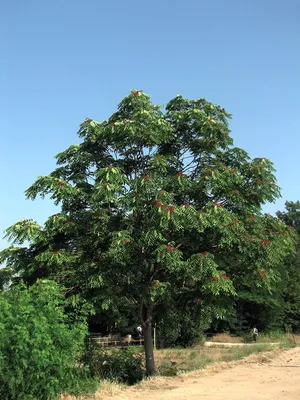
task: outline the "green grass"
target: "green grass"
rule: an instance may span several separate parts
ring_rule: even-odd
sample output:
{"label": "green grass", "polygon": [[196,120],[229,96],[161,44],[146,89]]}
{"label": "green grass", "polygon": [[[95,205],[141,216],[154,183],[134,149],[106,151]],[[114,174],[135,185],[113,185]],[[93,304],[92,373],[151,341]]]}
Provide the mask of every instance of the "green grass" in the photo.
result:
{"label": "green grass", "polygon": [[155,355],[156,357],[158,369],[161,375],[172,376],[180,372],[186,372],[201,369],[210,364],[221,362],[226,362],[243,359],[251,354],[255,354],[267,351],[274,350],[274,346],[264,343],[259,343],[240,347],[227,347],[223,346],[209,347],[200,347],[180,350],[176,349],[161,350],[157,350]]}
{"label": "green grass", "polygon": [[[288,333],[283,333],[279,331],[271,331],[273,332],[264,333],[260,333],[258,337],[258,343],[279,343],[281,347],[289,347],[300,346],[300,336]],[[248,343],[253,341],[252,336],[251,334],[244,336],[244,343]]]}

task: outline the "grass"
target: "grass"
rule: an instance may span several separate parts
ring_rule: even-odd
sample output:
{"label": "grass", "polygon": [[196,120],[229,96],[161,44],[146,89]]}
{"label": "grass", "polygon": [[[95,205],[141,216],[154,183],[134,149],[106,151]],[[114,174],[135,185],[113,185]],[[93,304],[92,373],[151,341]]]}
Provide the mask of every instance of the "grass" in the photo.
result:
{"label": "grass", "polygon": [[213,363],[226,362],[242,359],[254,353],[255,354],[268,351],[273,350],[273,346],[266,343],[261,343],[240,347],[225,347],[220,346],[216,347],[204,347],[200,346],[189,349],[185,349],[179,350],[175,349],[161,350],[157,350],[155,356],[158,370],[161,375],[169,376],[173,376],[179,373],[192,371],[203,368],[208,365]]}
{"label": "grass", "polygon": [[[296,335],[289,333],[283,334],[282,332],[276,331],[272,331],[274,332],[267,333],[263,333],[259,334],[258,338],[258,342],[261,343],[279,343],[281,347],[289,347],[300,346],[300,335]],[[252,341],[252,335],[249,335],[244,338],[244,342],[248,343]]]}
{"label": "grass", "polygon": [[[258,337],[258,343],[279,343],[282,347],[286,347],[299,346],[300,344],[300,335],[294,335],[289,333],[285,334],[279,331],[275,331],[268,333],[260,333]],[[221,333],[214,336],[207,341],[218,343],[253,343],[253,339],[251,332],[243,337],[232,336],[226,333]]]}
{"label": "grass", "polygon": [[108,397],[116,396],[128,386],[124,385],[114,382],[110,381],[102,380],[100,384],[99,385],[98,391],[93,395],[82,396],[78,396],[62,395],[60,399],[61,400],[102,400],[107,398]]}

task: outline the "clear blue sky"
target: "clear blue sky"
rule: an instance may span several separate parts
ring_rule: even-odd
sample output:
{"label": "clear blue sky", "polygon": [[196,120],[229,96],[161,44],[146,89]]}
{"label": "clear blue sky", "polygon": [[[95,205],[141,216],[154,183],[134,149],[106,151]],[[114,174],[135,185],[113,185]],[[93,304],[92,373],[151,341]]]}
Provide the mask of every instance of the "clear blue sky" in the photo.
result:
{"label": "clear blue sky", "polygon": [[[236,145],[247,150],[252,157],[267,157],[274,161],[283,197],[274,205],[268,205],[265,209],[272,213],[284,207],[285,200],[300,200],[299,170],[300,144],[299,128],[300,90],[300,0],[294,0],[93,0],[12,0],[0,2],[0,38],[2,53],[0,68],[0,105],[1,127],[0,166],[1,175],[0,218],[0,232],[19,219],[32,218],[42,222],[54,211],[49,201],[25,201],[24,190],[40,175],[49,174],[55,167],[54,155],[78,141],[76,132],[81,121],[86,117],[104,119],[114,112],[117,104],[133,88],[141,89],[150,94],[155,103],[164,104],[177,94],[192,98],[206,97],[210,101],[220,104],[233,114],[232,133]],[[5,241],[0,242],[0,248],[5,245]]]}

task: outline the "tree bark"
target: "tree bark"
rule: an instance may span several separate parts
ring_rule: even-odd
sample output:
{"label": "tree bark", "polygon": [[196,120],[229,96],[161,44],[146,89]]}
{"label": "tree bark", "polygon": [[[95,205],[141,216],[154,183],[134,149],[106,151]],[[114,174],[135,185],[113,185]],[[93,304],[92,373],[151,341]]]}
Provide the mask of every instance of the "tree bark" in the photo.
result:
{"label": "tree bark", "polygon": [[150,320],[148,320],[143,324],[144,342],[145,357],[146,363],[146,372],[148,376],[152,376],[155,375],[156,371],[154,356],[152,328],[152,324]]}

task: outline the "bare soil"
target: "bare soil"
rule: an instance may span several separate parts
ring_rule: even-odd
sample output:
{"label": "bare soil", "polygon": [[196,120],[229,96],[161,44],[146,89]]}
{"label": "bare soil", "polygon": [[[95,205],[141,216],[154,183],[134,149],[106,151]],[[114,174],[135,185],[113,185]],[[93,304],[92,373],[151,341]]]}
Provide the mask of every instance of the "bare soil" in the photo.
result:
{"label": "bare soil", "polygon": [[154,378],[135,387],[126,389],[117,395],[112,397],[99,397],[99,399],[116,400],[219,400],[300,400],[300,348],[298,347],[282,352],[278,352],[275,358],[267,354],[252,355],[243,361],[228,363],[223,363],[209,367],[204,370],[182,375],[172,378]]}

